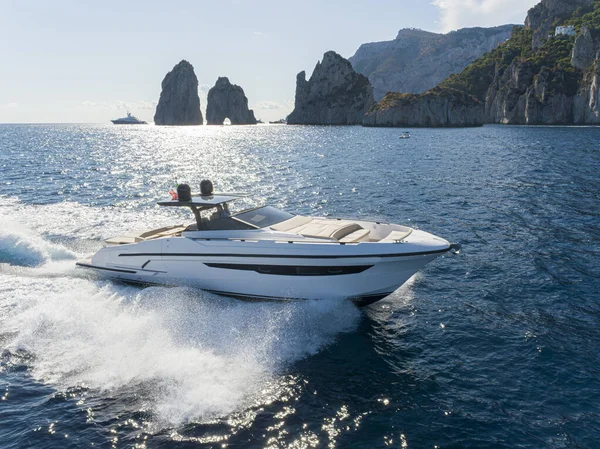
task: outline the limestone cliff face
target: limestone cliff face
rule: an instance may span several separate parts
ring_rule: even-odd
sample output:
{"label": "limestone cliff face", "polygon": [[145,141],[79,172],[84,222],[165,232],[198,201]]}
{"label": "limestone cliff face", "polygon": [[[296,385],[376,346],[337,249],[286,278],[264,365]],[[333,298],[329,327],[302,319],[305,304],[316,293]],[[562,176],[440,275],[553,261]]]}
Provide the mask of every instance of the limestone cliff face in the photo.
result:
{"label": "limestone cliff face", "polygon": [[368,77],[374,88],[375,99],[379,100],[388,92],[417,93],[424,92],[436,86],[450,75],[462,71],[466,66],[510,37],[514,25],[506,25],[492,28],[466,28],[446,34],[438,34],[416,29],[406,29],[400,30],[395,40],[391,41],[363,44],[349,60],[356,71]]}
{"label": "limestone cliff face", "polygon": [[310,79],[306,80],[305,72],[299,73],[297,77],[295,105],[294,111],[287,118],[288,124],[333,125],[352,125],[361,124],[364,113],[370,109],[374,102],[372,87],[366,77],[355,72],[349,61],[331,50],[324,55],[322,62],[318,62]]}
{"label": "limestone cliff face", "polygon": [[214,87],[209,90],[207,100],[207,107],[206,116],[208,125],[222,125],[226,117],[229,118],[232,125],[241,125],[258,124],[253,111],[248,108],[248,100],[240,86],[231,84],[227,77],[219,77]]}
{"label": "limestone cliff face", "polygon": [[203,121],[202,115],[200,109],[200,100],[198,94],[198,81],[194,71],[193,67],[189,62],[182,60],[167,74],[162,82],[162,89],[154,118],[155,125],[168,125],[172,126],[185,125],[201,125]]}
{"label": "limestone cliff face", "polygon": [[531,62],[513,62],[503,74],[496,79],[488,91],[485,104],[485,114],[486,122],[494,123],[530,125],[566,125],[574,123],[574,105],[577,92],[577,85],[569,78],[573,75],[563,70],[554,70],[548,67],[536,68]]}
{"label": "limestone cliff face", "polygon": [[532,45],[533,49],[540,48],[548,38],[548,36],[557,24],[573,15],[579,8],[587,8],[593,6],[595,0],[543,0],[529,11],[525,23],[526,30],[533,30],[533,38]]}
{"label": "limestone cliff face", "polygon": [[423,94],[409,94],[389,93],[365,115],[363,125],[375,127],[471,127],[483,125],[483,104],[471,95],[454,89],[435,88]]}
{"label": "limestone cliff face", "polygon": [[598,61],[595,61],[593,68],[586,73],[577,95],[574,99],[573,112],[573,120],[574,124],[600,125],[600,67]]}
{"label": "limestone cliff face", "polygon": [[581,70],[586,70],[593,64],[595,60],[600,58],[600,41],[592,35],[592,31],[588,26],[584,25],[581,29],[575,41],[571,60],[571,64],[575,67]]}
{"label": "limestone cliff face", "polygon": [[538,72],[532,63],[512,63],[501,77],[496,79],[488,91],[485,104],[485,117],[487,122],[495,123],[533,125],[555,125],[572,123],[573,105],[573,97],[574,93],[558,87],[566,84],[565,73],[561,71],[555,71],[545,67]]}

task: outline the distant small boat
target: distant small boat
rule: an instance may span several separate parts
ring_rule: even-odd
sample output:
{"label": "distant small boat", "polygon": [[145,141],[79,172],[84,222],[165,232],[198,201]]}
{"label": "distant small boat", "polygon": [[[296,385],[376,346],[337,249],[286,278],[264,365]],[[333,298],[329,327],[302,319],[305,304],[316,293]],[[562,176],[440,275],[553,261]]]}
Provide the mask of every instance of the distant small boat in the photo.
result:
{"label": "distant small boat", "polygon": [[401,139],[407,139],[411,138],[411,136],[409,132],[404,132],[398,137]]}
{"label": "distant small boat", "polygon": [[287,120],[285,119],[286,118],[282,119],[274,121],[271,121],[268,123],[273,124],[287,124]]}
{"label": "distant small boat", "polygon": [[148,122],[141,120],[134,116],[128,111],[127,113],[127,117],[111,120],[112,123],[117,125],[124,124],[148,124],[146,123]]}

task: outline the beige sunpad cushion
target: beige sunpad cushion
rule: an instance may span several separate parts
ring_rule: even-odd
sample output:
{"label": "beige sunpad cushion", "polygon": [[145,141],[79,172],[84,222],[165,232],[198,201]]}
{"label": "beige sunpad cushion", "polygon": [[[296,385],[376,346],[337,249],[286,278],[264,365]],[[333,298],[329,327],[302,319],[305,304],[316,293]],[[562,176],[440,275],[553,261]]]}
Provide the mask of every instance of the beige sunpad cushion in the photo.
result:
{"label": "beige sunpad cushion", "polygon": [[271,229],[282,232],[287,232],[295,228],[301,227],[301,226],[305,225],[313,220],[312,218],[298,215],[290,219],[272,226]]}
{"label": "beige sunpad cushion", "polygon": [[360,229],[356,231],[355,231],[340,239],[339,240],[340,242],[345,243],[357,243],[364,240],[370,233],[370,230]]}
{"label": "beige sunpad cushion", "polygon": [[313,219],[308,217],[296,216],[296,217],[276,225],[272,226],[272,229],[283,232],[287,232],[309,237],[340,240],[358,231],[362,230],[362,227],[356,223],[350,221],[322,219]]}
{"label": "beige sunpad cushion", "polygon": [[186,227],[182,225],[177,225],[175,226],[170,226],[149,231],[141,233],[129,233],[116,237],[105,240],[105,243],[111,245],[128,244],[140,242],[146,240],[176,235],[180,233],[186,229]]}

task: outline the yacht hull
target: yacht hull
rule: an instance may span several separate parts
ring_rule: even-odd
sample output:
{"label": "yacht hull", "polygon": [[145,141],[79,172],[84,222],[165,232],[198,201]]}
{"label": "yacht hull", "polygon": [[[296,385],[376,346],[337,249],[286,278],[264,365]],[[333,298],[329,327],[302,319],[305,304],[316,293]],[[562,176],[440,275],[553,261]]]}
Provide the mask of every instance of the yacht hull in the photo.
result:
{"label": "yacht hull", "polygon": [[143,284],[191,286],[222,295],[255,300],[332,299],[351,299],[362,305],[370,304],[384,298],[393,292],[431,261],[451,249],[449,242],[439,239],[436,245],[425,248],[407,248],[400,244],[381,244],[335,245],[313,244],[294,245],[293,252],[287,248],[293,245],[268,242],[224,242],[212,241],[190,245],[191,239],[176,238],[157,241],[107,247],[99,251],[91,261],[77,264],[82,267],[93,269],[101,276],[123,281]]}

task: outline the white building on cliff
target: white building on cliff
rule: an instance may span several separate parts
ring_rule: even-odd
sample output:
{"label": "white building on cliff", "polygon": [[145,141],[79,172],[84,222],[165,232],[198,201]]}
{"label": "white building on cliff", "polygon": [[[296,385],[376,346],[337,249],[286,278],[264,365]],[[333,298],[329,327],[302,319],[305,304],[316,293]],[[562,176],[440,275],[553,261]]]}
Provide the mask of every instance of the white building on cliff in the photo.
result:
{"label": "white building on cliff", "polygon": [[555,30],[555,36],[565,35],[566,36],[575,36],[576,34],[575,27],[573,26],[557,26]]}

